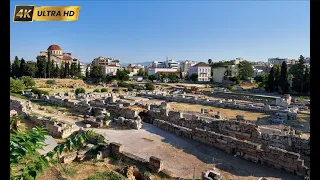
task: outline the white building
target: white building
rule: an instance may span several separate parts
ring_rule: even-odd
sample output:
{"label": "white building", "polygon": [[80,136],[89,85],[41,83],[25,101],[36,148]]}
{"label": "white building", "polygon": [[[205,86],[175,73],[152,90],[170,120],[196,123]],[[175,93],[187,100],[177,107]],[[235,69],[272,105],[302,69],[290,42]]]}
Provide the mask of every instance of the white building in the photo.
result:
{"label": "white building", "polygon": [[213,81],[219,83],[223,82],[225,80],[229,80],[230,77],[234,77],[237,76],[237,68],[236,66],[238,65],[227,65],[229,66],[218,67],[214,68],[213,71]]}
{"label": "white building", "polygon": [[100,57],[94,59],[92,62],[93,65],[98,66],[106,66],[110,65],[120,67],[120,59],[110,58],[105,58],[101,56],[98,56]]}
{"label": "white building", "polygon": [[119,67],[114,65],[110,65],[106,66],[102,66],[101,68],[102,70],[102,75],[103,77],[110,76],[115,76],[117,71],[118,71]]}
{"label": "white building", "polygon": [[242,59],[244,58],[236,58],[235,60],[231,60],[232,63],[236,65],[239,64],[240,64],[240,62],[246,61]]}
{"label": "white building", "polygon": [[168,58],[165,59],[167,60],[162,62],[160,61],[161,62],[157,61],[153,61],[151,65],[152,68],[166,68],[179,69],[180,65],[180,63],[175,61],[176,60],[171,60],[173,59],[169,60]]}
{"label": "white building", "polygon": [[190,76],[195,73],[196,74],[198,75],[198,81],[210,81],[211,75],[211,66],[205,63],[201,62],[193,66],[191,66],[188,72],[188,76]]}
{"label": "white building", "polygon": [[269,64],[277,65],[281,65],[284,61],[285,63],[286,61],[287,65],[292,65],[296,63],[296,60],[292,59],[284,58],[280,58],[276,57],[278,58],[269,58],[268,61]]}
{"label": "white building", "polygon": [[81,74],[83,76],[85,76],[86,70],[86,65],[79,60],[80,59],[74,58],[72,59],[72,63],[76,63],[77,65],[80,64]]}
{"label": "white building", "polygon": [[153,75],[158,73],[158,72],[162,73],[160,72],[167,73],[178,72],[178,71],[177,69],[167,68],[149,68],[148,71],[148,75]]}

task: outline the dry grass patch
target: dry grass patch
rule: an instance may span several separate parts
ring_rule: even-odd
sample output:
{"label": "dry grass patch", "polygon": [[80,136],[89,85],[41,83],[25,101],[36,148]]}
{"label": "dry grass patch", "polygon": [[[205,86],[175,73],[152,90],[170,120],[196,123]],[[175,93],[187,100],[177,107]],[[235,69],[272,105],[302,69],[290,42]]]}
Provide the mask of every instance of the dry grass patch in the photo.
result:
{"label": "dry grass patch", "polygon": [[209,115],[215,115],[218,111],[221,113],[222,117],[229,119],[235,119],[237,115],[243,115],[245,119],[245,120],[249,120],[256,121],[258,117],[266,117],[270,115],[263,113],[245,111],[241,110],[237,110],[221,108],[209,106],[200,105],[183,103],[169,102],[171,109],[183,112],[200,113],[201,108],[203,109],[207,109]]}

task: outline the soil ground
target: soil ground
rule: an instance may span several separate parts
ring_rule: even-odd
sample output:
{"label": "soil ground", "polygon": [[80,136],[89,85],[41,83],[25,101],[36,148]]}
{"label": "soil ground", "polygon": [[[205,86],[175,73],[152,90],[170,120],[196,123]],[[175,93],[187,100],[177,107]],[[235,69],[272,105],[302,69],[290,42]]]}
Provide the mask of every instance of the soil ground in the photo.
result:
{"label": "soil ground", "polygon": [[203,109],[207,109],[209,115],[216,115],[218,111],[220,112],[222,117],[224,118],[231,119],[235,119],[237,115],[243,115],[245,120],[247,120],[256,121],[258,117],[266,117],[270,115],[264,113],[252,112],[240,110],[236,110],[221,108],[216,108],[218,107],[200,105],[183,103],[170,102],[169,104],[172,110],[175,110],[185,112],[193,112],[200,113],[201,108]]}
{"label": "soil ground", "polygon": [[300,178],[290,174],[258,164],[252,163],[234,156],[229,155],[226,153],[213,147],[208,146],[202,143],[180,137],[160,129],[152,125],[144,123],[142,129],[138,130],[121,130],[99,129],[94,129],[99,133],[105,136],[109,142],[117,142],[123,144],[124,148],[124,151],[129,152],[142,158],[149,159],[150,156],[155,156],[161,159],[164,164],[164,168],[183,178],[192,178],[194,169],[195,169],[195,177],[200,178],[202,171],[212,168],[212,162],[214,157],[215,159],[216,167],[226,179],[240,180],[257,179],[260,177],[265,177],[269,179],[295,180]]}

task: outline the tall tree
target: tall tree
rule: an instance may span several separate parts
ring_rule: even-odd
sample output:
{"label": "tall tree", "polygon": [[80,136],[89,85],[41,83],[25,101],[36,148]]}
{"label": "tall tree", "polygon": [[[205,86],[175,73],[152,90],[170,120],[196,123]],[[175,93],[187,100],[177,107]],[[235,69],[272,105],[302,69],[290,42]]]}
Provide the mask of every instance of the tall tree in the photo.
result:
{"label": "tall tree", "polygon": [[309,68],[305,68],[305,70],[303,78],[303,82],[304,82],[303,87],[303,91],[306,95],[307,94],[310,92],[310,70]]}
{"label": "tall tree", "polygon": [[25,68],[25,76],[35,77],[35,75],[37,71],[37,64],[34,62],[30,62],[32,61],[28,62],[27,61]]}
{"label": "tall tree", "polygon": [[182,79],[182,68],[180,66],[179,75],[180,77],[178,78]]}
{"label": "tall tree", "polygon": [[269,74],[268,79],[266,84],[265,89],[270,92],[274,92],[274,87],[275,81],[274,83],[275,79],[275,72],[274,67],[272,67]]}
{"label": "tall tree", "polygon": [[87,65],[86,70],[86,76],[88,79],[90,75],[89,72],[89,65]]}
{"label": "tall tree", "polygon": [[294,90],[299,93],[301,93],[303,89],[304,79],[305,65],[304,67],[305,58],[301,55],[300,54],[299,61],[296,65],[296,72],[297,73],[293,74],[293,81],[292,85]]}
{"label": "tall tree", "polygon": [[77,68],[75,63],[71,63],[70,74],[71,78],[72,77],[76,76],[77,72]]}
{"label": "tall tree", "polygon": [[52,74],[54,78],[58,78],[60,74],[59,70],[59,66],[56,64],[55,63]]}
{"label": "tall tree", "polygon": [[68,78],[70,74],[70,71],[69,62],[66,62],[65,65],[65,69],[64,74],[65,72],[65,78]]}
{"label": "tall tree", "polygon": [[212,59],[208,59],[208,64],[211,65],[212,63]]}
{"label": "tall tree", "polygon": [[23,57],[20,62],[20,66],[21,76],[24,76],[25,74],[25,69],[26,63]]}
{"label": "tall tree", "polygon": [[41,57],[39,56],[36,57],[37,61],[36,60],[37,69],[36,76],[40,78],[41,78],[41,72],[42,68]]}
{"label": "tall tree", "polygon": [[241,80],[247,80],[247,78],[252,77],[254,72],[253,69],[252,64],[250,62],[246,61],[243,61],[239,63],[238,67],[238,71],[239,71],[238,75]]}
{"label": "tall tree", "polygon": [[46,78],[46,73],[47,75],[46,71],[47,73],[46,69],[47,71],[47,64],[46,60],[42,60],[44,61],[41,61],[41,76],[45,78]]}
{"label": "tall tree", "polygon": [[289,87],[288,76],[288,72],[287,63],[285,62],[283,62],[281,66],[280,78],[280,82],[279,82],[281,89],[284,94],[288,94],[289,92]]}
{"label": "tall tree", "polygon": [[280,78],[280,67],[278,66],[274,66],[275,75],[274,79],[275,77],[274,84],[274,90],[275,92],[279,92]]}
{"label": "tall tree", "polygon": [[48,77],[51,78],[51,74],[53,69],[53,61],[52,61],[48,59],[47,64],[47,69]]}
{"label": "tall tree", "polygon": [[77,65],[77,74],[76,75],[78,78],[82,77],[82,73],[81,70],[82,70],[80,65],[80,61]]}
{"label": "tall tree", "polygon": [[102,76],[102,71],[100,66],[98,66],[94,65],[92,70],[91,77],[96,78],[101,78]]}
{"label": "tall tree", "polygon": [[65,64],[61,64],[60,69],[59,77],[61,78],[65,78],[66,77],[65,68]]}
{"label": "tall tree", "polygon": [[15,59],[12,65],[12,68],[13,76],[20,77],[21,75],[20,65],[20,61],[16,55],[15,58]]}

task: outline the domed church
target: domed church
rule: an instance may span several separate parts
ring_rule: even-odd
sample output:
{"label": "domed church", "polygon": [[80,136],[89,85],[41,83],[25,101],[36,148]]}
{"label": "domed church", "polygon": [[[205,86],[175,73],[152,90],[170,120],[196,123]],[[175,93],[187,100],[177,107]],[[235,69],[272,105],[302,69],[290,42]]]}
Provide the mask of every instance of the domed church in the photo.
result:
{"label": "domed church", "polygon": [[72,54],[68,52],[63,52],[61,47],[59,45],[53,44],[47,48],[47,51],[41,51],[40,54],[41,60],[48,60],[49,55],[50,53],[50,60],[55,62],[55,63],[60,65],[65,63],[69,62],[71,63],[73,59],[72,56]]}

